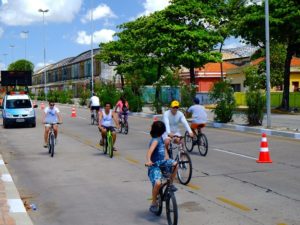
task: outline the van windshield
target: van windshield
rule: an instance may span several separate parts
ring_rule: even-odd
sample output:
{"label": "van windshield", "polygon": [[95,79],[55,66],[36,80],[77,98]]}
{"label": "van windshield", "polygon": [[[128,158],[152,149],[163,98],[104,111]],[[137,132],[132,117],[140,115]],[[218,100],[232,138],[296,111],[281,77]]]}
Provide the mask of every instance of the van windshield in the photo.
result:
{"label": "van windshield", "polygon": [[31,101],[28,99],[13,99],[11,100],[7,100],[6,103],[6,108],[11,109],[29,108],[32,108]]}

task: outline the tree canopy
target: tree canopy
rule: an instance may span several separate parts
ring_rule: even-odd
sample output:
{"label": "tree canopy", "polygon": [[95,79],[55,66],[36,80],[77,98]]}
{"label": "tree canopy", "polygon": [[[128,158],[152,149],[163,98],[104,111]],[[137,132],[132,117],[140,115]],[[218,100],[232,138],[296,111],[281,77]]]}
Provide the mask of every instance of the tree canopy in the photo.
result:
{"label": "tree canopy", "polygon": [[8,66],[8,70],[11,71],[29,71],[33,72],[34,68],[34,64],[31,62],[27,60],[23,59],[19,60],[18,60],[12,63]]}

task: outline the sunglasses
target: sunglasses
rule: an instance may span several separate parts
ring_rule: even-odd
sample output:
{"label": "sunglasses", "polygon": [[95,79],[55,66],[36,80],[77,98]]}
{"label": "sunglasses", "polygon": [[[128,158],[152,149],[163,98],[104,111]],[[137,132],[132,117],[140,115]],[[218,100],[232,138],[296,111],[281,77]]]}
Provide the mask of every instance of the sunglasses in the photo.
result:
{"label": "sunglasses", "polygon": [[173,107],[173,109],[179,109],[179,107]]}
{"label": "sunglasses", "polygon": [[50,106],[54,106],[54,104],[50,104]]}

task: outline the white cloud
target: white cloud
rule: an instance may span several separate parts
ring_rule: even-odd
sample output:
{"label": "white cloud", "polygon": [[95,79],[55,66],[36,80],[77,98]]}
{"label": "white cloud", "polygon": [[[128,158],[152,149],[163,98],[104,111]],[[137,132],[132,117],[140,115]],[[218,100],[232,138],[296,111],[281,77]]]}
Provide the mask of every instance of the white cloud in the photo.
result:
{"label": "white cloud", "polygon": [[[115,32],[115,31],[107,29],[102,29],[98,31],[96,31],[94,32],[93,41],[94,43],[107,42],[111,41],[113,40],[113,36]],[[76,42],[79,44],[86,45],[90,45],[91,43],[91,35],[87,34],[86,31],[79,31],[77,34]]]}
{"label": "white cloud", "polygon": [[168,6],[170,4],[169,0],[145,0],[147,1],[143,3],[143,4],[145,11],[138,16],[148,15],[156,11],[162,10]]}
{"label": "white cloud", "polygon": [[[45,62],[40,62],[36,64],[35,65],[34,71],[35,70],[37,70],[44,67],[44,63]],[[49,60],[49,61],[45,63],[46,66],[50,65],[56,62],[52,60]]]}
{"label": "white cloud", "polygon": [[1,38],[4,32],[3,28],[0,27],[0,38]]}
{"label": "white cloud", "polygon": [[86,15],[82,17],[81,22],[83,23],[87,23],[85,22],[91,21],[91,11],[92,11],[93,15],[93,20],[95,20],[105,18],[115,18],[117,17],[110,8],[110,7],[105,4],[100,4],[99,6],[94,9],[93,10],[89,10],[86,14]]}
{"label": "white cloud", "polygon": [[33,23],[42,21],[43,19],[42,13],[37,11],[40,9],[49,9],[49,12],[45,13],[45,18],[47,22],[71,22],[75,16],[79,11],[81,7],[83,0],[30,0],[11,0],[0,6],[0,22],[4,23],[4,24],[13,26],[24,25],[29,25]]}

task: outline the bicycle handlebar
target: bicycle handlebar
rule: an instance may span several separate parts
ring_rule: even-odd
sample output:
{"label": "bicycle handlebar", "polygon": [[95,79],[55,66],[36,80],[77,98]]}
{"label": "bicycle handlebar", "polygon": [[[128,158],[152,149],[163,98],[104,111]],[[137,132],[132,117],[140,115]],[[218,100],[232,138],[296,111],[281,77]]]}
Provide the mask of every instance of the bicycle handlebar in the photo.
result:
{"label": "bicycle handlebar", "polygon": [[44,122],[43,124],[47,124],[51,125],[62,124],[62,122],[58,122],[48,123]]}

